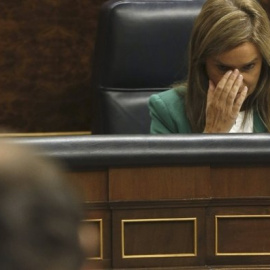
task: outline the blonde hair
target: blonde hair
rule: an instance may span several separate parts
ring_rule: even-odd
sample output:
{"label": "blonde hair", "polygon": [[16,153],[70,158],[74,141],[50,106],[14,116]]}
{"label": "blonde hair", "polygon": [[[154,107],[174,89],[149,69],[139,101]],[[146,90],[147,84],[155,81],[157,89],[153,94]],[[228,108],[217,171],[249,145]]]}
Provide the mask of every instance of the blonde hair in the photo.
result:
{"label": "blonde hair", "polygon": [[186,104],[187,115],[193,132],[202,132],[205,125],[205,114],[208,85],[208,77],[206,73],[205,62],[209,56],[217,55],[234,48],[245,42],[251,42],[257,47],[262,56],[263,60],[261,74],[255,91],[246,99],[245,103],[246,113],[249,113],[252,108],[256,110],[269,132],[270,129],[270,27],[268,18],[266,13],[257,0],[207,0],[203,6],[201,11],[195,22],[191,36],[189,56],[189,66],[187,83]]}

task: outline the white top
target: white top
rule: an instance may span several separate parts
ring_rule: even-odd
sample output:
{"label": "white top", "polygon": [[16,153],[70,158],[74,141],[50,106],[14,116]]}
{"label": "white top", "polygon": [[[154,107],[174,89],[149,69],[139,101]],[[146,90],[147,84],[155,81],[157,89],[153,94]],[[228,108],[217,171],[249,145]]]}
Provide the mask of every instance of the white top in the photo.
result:
{"label": "white top", "polygon": [[243,111],[241,112],[240,112],[237,118],[235,123],[231,129],[229,133],[253,133],[253,111],[250,112],[252,113],[249,113],[245,123],[243,126],[242,124],[244,117],[244,111]]}

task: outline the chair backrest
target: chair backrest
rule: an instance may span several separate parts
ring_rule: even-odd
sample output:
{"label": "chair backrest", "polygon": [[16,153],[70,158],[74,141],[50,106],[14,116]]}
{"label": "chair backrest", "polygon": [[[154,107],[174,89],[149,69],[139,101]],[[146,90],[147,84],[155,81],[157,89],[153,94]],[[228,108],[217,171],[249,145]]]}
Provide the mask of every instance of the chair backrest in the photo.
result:
{"label": "chair backrest", "polygon": [[100,14],[94,59],[93,74],[93,89],[96,108],[93,117],[92,134],[148,134],[150,129],[150,118],[147,104],[150,95],[170,88],[172,84],[186,79],[188,46],[190,36],[194,20],[200,11],[205,0],[110,0],[103,5]]}

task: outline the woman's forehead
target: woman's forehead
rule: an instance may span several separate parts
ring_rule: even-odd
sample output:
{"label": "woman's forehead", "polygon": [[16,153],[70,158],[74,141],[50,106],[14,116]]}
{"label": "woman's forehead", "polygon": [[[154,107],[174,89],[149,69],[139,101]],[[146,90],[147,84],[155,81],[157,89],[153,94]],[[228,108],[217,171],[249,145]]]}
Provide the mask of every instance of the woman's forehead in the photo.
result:
{"label": "woman's forehead", "polygon": [[213,60],[218,61],[222,63],[228,63],[226,64],[237,62],[248,63],[253,61],[261,57],[260,51],[258,49],[253,43],[249,42],[246,42],[236,47],[219,54],[215,55],[211,57]]}

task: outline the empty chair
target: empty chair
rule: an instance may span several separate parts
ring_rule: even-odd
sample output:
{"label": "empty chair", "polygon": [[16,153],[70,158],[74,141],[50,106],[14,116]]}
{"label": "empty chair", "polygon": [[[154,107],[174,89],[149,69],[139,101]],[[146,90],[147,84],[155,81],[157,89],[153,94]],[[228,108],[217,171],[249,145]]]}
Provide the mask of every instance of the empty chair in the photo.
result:
{"label": "empty chair", "polygon": [[188,45],[194,19],[199,13],[204,0],[112,0],[105,3],[102,7],[99,20],[92,79],[93,81],[92,90],[94,94],[94,108],[92,130],[93,134],[148,134],[150,127],[150,118],[147,104],[150,95],[170,88],[173,83],[185,80],[187,72]]}

